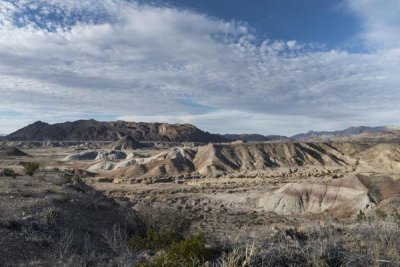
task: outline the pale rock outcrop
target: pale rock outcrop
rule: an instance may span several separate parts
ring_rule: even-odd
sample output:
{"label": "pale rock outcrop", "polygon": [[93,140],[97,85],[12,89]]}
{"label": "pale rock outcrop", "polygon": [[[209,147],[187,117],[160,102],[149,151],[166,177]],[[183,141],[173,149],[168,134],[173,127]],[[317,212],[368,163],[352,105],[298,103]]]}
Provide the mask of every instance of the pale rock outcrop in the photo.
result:
{"label": "pale rock outcrop", "polygon": [[[266,211],[273,212],[284,215],[309,213],[332,212],[339,212],[343,213],[369,209],[377,205],[380,199],[374,195],[390,197],[400,193],[400,183],[389,177],[382,177],[374,178],[354,175],[339,179],[336,179],[326,183],[290,183],[286,184],[276,191],[267,194],[258,200],[258,206]],[[370,182],[375,178],[378,183]],[[389,192],[388,187],[391,188],[390,194]]]}
{"label": "pale rock outcrop", "polygon": [[95,158],[96,160],[100,159],[115,160],[121,160],[126,158],[126,154],[123,152],[121,151],[113,150],[111,151],[105,151],[99,152],[96,158]]}
{"label": "pale rock outcrop", "polygon": [[116,164],[117,163],[110,161],[104,161],[97,163],[88,168],[87,170],[94,173],[98,173],[106,171],[110,171],[114,169]]}

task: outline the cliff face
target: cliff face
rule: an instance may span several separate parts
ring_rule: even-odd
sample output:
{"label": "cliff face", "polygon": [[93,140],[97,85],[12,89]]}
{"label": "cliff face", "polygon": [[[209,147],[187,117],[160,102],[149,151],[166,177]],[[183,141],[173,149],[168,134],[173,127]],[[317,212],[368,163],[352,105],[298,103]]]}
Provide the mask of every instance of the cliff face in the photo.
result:
{"label": "cliff face", "polygon": [[93,120],[79,120],[79,121],[51,124],[38,121],[23,128],[5,137],[6,140],[13,141],[45,141],[49,140],[64,141],[115,141],[125,136],[130,136],[139,141],[163,141],[186,142],[221,142],[226,140],[223,137],[203,131],[192,125],[188,124],[172,124],[160,123],[128,122],[123,121],[109,122],[100,122]]}

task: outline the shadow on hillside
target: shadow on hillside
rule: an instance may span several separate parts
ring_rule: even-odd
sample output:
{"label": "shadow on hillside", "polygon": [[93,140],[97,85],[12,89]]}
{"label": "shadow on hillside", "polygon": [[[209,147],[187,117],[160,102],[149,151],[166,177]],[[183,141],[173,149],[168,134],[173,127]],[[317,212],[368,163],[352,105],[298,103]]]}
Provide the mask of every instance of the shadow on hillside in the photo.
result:
{"label": "shadow on hillside", "polygon": [[10,266],[93,266],[104,265],[119,266],[133,261],[133,256],[129,247],[129,238],[143,230],[143,224],[137,215],[132,210],[117,203],[112,199],[83,182],[81,174],[77,172],[58,172],[38,172],[34,177],[20,176],[16,178],[6,177],[0,177],[1,188],[5,189],[0,191],[1,210],[0,217],[0,259],[1,265]]}

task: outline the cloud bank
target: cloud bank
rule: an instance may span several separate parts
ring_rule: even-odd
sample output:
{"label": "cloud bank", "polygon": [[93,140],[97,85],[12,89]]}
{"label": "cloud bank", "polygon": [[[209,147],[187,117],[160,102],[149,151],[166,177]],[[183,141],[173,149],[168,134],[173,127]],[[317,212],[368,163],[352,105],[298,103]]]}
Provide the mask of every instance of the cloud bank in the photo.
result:
{"label": "cloud bank", "polygon": [[32,120],[62,121],[68,119],[93,117],[194,123],[208,130],[219,132],[247,132],[292,134],[309,129],[332,129],[357,124],[396,124],[400,111],[398,106],[400,77],[397,73],[400,68],[400,46],[397,42],[398,21],[395,17],[387,16],[379,22],[372,14],[398,5],[396,1],[389,1],[378,9],[374,6],[378,1],[355,0],[347,3],[347,8],[361,18],[364,31],[359,35],[375,50],[362,53],[352,53],[341,50],[326,51],[312,44],[303,44],[294,40],[274,40],[256,41],[255,33],[243,23],[221,20],[190,11],[117,0],[95,0],[73,1],[49,0],[45,1],[22,0],[0,2],[0,132],[8,132]]}

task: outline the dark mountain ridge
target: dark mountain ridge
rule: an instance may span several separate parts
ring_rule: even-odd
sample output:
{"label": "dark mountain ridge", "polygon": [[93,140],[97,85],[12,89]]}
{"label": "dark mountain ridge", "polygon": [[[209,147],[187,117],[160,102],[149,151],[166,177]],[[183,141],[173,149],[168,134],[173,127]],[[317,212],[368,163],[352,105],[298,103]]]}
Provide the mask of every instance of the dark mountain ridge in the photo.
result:
{"label": "dark mountain ridge", "polygon": [[369,127],[365,126],[355,127],[351,127],[343,130],[333,131],[312,131],[295,135],[289,138],[284,136],[276,135],[244,134],[213,134],[199,129],[195,126],[190,124],[178,124],[156,123],[116,121],[110,122],[101,122],[94,120],[79,120],[77,121],[51,124],[39,121],[35,122],[6,136],[0,136],[0,140],[7,141],[116,141],[129,136],[135,140],[140,141],[160,141],[183,142],[229,142],[241,140],[247,142],[286,141],[292,140],[299,141],[338,140],[336,139],[351,140],[400,140],[400,129],[389,126]]}
{"label": "dark mountain ridge", "polygon": [[101,122],[94,120],[78,120],[78,121],[50,124],[44,122],[38,121],[14,132],[4,137],[5,140],[12,141],[116,141],[126,136],[130,136],[139,141],[163,141],[186,142],[220,142],[227,141],[222,136],[203,131],[192,125],[188,124],[177,124],[157,123],[135,122],[118,121],[112,122]]}

